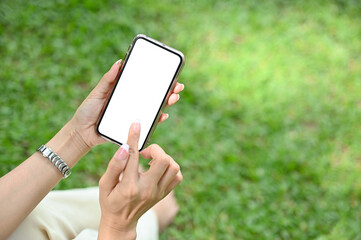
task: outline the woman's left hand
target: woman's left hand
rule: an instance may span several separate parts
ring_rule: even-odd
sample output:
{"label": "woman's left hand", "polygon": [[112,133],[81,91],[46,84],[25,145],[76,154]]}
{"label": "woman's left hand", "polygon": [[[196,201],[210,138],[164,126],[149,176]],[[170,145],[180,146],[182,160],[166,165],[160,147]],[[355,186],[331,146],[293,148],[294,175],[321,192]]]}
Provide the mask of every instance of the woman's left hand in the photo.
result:
{"label": "woman's left hand", "polygon": [[[116,82],[116,78],[122,66],[121,60],[115,62],[109,71],[104,75],[98,84],[87,97],[79,107],[73,117],[71,121],[73,127],[80,135],[85,143],[91,148],[95,146],[106,142],[107,141],[100,137],[96,130],[96,125],[100,115],[104,108],[114,86]],[[174,89],[167,102],[167,106],[170,106],[176,103],[179,99],[179,93],[184,89],[184,85],[177,83]],[[168,114],[163,113],[159,120],[159,124],[168,118]]]}

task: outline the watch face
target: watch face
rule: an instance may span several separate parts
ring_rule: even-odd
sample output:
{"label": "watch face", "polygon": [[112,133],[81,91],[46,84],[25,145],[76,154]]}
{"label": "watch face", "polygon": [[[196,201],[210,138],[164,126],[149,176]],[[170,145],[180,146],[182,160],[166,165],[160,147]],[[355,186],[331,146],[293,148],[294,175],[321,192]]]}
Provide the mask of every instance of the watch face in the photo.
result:
{"label": "watch face", "polygon": [[42,152],[43,156],[47,158],[49,157],[52,152],[50,148],[46,147],[45,148]]}
{"label": "watch face", "polygon": [[42,145],[36,150],[38,151],[46,158],[48,158],[57,169],[62,173],[64,178],[66,178],[71,174],[71,170],[67,164],[55,153],[48,147],[44,145]]}

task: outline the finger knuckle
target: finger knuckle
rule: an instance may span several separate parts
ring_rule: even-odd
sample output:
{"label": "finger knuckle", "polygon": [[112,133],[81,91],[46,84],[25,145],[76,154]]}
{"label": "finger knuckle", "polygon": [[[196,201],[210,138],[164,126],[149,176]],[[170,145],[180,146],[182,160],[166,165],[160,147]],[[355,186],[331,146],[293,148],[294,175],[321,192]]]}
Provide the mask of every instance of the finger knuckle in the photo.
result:
{"label": "finger knuckle", "polygon": [[170,164],[171,158],[168,156],[162,156],[164,157],[160,157],[158,160],[160,164],[164,166],[168,166]]}
{"label": "finger knuckle", "polygon": [[144,201],[150,201],[154,200],[154,192],[152,188],[149,188],[147,189],[141,192],[143,193],[139,194],[141,195],[141,199]]}
{"label": "finger knuckle", "polygon": [[179,170],[179,174],[178,174],[174,177],[173,184],[174,182],[174,187],[173,188],[179,184],[183,181],[183,176]]}
{"label": "finger knuckle", "polygon": [[150,146],[151,150],[159,149],[161,147],[157,144],[151,144]]}
{"label": "finger knuckle", "polygon": [[172,165],[171,163],[170,170],[176,174],[177,173],[180,171],[180,166],[176,163],[174,162]]}
{"label": "finger knuckle", "polygon": [[105,186],[105,182],[104,177],[101,177],[98,184],[99,184],[99,188],[103,188]]}
{"label": "finger knuckle", "polygon": [[130,146],[129,149],[129,153],[130,155],[134,155],[138,154],[138,149],[136,147],[132,146]]}
{"label": "finger knuckle", "polygon": [[129,132],[128,140],[130,137],[132,139],[136,139],[137,137],[137,132],[136,134],[133,130]]}
{"label": "finger knuckle", "polygon": [[135,199],[139,197],[139,188],[138,186],[134,184],[130,184],[128,188],[125,190],[124,191],[124,196],[128,199]]}
{"label": "finger knuckle", "polygon": [[109,82],[109,78],[111,74],[111,70],[108,71],[104,74],[103,75],[101,79],[103,82]]}
{"label": "finger knuckle", "polygon": [[183,176],[184,175],[180,174],[176,176],[176,181],[177,179],[178,184],[182,182],[183,180]]}

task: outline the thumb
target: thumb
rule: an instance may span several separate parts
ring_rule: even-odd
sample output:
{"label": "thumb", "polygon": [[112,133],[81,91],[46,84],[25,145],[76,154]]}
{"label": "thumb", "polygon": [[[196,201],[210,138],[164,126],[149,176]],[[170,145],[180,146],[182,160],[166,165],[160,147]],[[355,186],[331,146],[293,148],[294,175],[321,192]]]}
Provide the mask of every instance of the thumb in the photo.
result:
{"label": "thumb", "polygon": [[107,96],[112,89],[115,83],[121,67],[122,60],[118,60],[117,62],[113,64],[113,65],[108,72],[104,74],[102,78],[94,89],[93,88],[92,94],[98,96],[104,97]]}
{"label": "thumb", "polygon": [[109,163],[106,171],[100,180],[99,185],[100,189],[104,191],[108,195],[114,188],[118,183],[120,174],[122,173],[125,168],[126,167],[129,156],[129,147],[127,144],[123,144],[114,155],[110,162]]}

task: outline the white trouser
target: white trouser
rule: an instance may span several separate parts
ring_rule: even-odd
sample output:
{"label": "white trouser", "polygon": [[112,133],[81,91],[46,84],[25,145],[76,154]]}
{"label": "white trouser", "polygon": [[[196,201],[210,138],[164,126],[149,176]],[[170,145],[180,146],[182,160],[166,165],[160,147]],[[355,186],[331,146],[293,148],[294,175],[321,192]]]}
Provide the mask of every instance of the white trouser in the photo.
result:
{"label": "white trouser", "polygon": [[[92,188],[77,189],[58,191],[51,191],[39,204],[12,234],[8,239],[11,240],[33,239],[40,240],[44,239],[65,240],[73,239],[80,240],[84,239],[91,240],[97,239],[98,232],[97,231],[100,221],[101,212],[99,202],[99,190],[97,186]],[[158,225],[157,218],[153,210],[149,210],[139,219],[137,227],[137,240],[158,240]]]}

